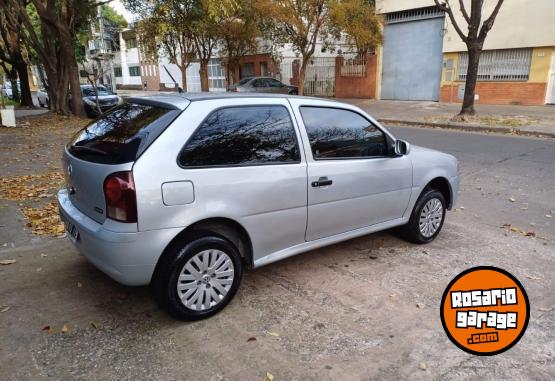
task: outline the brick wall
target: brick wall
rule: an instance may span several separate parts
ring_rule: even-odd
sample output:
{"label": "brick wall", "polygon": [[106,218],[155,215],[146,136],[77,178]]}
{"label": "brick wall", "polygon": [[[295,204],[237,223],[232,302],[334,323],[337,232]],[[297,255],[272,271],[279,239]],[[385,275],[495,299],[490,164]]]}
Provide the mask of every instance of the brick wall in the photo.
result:
{"label": "brick wall", "polygon": [[[155,60],[147,60],[143,59],[141,62],[141,79],[143,86],[143,90],[154,91],[160,91],[160,79],[158,62]],[[145,85],[146,83],[146,89],[144,85]]]}
{"label": "brick wall", "polygon": [[363,77],[345,76],[341,76],[341,68],[344,59],[341,56],[336,58],[335,75],[335,96],[338,98],[375,98],[376,84],[377,60],[376,55],[367,55],[367,63],[366,72]]}
{"label": "brick wall", "polygon": [[[478,104],[508,104],[535,105],[541,105],[545,104],[545,100],[547,85],[546,83],[510,82],[495,82],[477,82],[476,87],[476,93],[480,98],[475,102]],[[458,84],[452,85],[445,85],[441,87],[440,98],[440,102],[452,102],[459,103],[463,101],[458,99]]]}
{"label": "brick wall", "polygon": [[[264,76],[275,77],[277,73],[277,68],[270,54],[255,54],[251,55],[245,56],[240,59],[239,66],[243,64],[248,64],[252,63],[254,67],[254,76]],[[240,79],[240,67],[237,67],[234,74],[234,80],[237,81]],[[262,73],[262,67],[264,63],[267,69],[267,73]],[[228,75],[226,69],[226,77]],[[229,82],[228,78],[225,79]]]}

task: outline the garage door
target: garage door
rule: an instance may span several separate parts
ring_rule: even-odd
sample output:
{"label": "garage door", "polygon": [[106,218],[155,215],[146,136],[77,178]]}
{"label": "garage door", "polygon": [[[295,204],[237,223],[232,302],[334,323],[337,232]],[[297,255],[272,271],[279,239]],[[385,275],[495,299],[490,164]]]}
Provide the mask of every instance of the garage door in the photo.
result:
{"label": "garage door", "polygon": [[434,8],[428,8],[421,10],[414,10],[387,15],[384,31],[381,98],[396,100],[426,100],[437,101],[439,97],[439,91],[441,75],[444,16],[442,12]]}

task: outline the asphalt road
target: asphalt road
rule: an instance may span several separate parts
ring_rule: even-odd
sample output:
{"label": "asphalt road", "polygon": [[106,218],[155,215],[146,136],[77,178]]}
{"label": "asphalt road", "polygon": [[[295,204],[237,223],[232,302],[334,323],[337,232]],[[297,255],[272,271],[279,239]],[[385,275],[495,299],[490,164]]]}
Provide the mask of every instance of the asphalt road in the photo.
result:
{"label": "asphalt road", "polygon": [[[462,180],[458,209],[448,213],[443,231],[433,243],[423,246],[408,244],[390,231],[374,234],[303,254],[247,273],[234,300],[224,311],[208,320],[192,323],[176,322],[160,311],[151,299],[147,288],[121,287],[88,263],[65,239],[36,239],[31,243],[22,239],[30,233],[13,229],[0,229],[0,259],[17,258],[17,263],[0,267],[0,346],[0,379],[17,380],[41,379],[70,380],[265,380],[270,372],[276,380],[431,380],[492,379],[555,380],[555,277],[555,230],[552,211],[555,207],[555,141],[413,128],[391,128],[394,134],[416,144],[451,152],[460,159]],[[525,336],[509,351],[493,357],[472,356],[458,349],[448,340],[441,326],[438,312],[442,291],[456,274],[476,265],[494,265],[510,271],[523,283],[531,302],[531,320]],[[17,205],[1,199],[3,210],[16,213]],[[42,330],[49,325],[53,331]]]}
{"label": "asphalt road", "polygon": [[406,140],[411,143],[451,153],[458,158],[463,179],[458,205],[465,214],[475,215],[476,222],[498,227],[508,224],[527,232],[534,232],[544,238],[555,239],[555,140],[536,139],[494,134],[489,135],[434,129],[389,127],[395,136]]}

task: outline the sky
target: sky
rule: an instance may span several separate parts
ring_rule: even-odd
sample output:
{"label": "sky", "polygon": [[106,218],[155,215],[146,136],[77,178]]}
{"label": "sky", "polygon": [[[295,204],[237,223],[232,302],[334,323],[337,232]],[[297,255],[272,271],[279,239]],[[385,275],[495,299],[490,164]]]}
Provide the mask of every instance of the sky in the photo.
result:
{"label": "sky", "polygon": [[113,0],[115,1],[111,1],[108,5],[112,7],[118,13],[125,17],[125,18],[128,22],[132,22],[134,18],[134,15],[125,9],[125,8],[122,1],[120,0]]}

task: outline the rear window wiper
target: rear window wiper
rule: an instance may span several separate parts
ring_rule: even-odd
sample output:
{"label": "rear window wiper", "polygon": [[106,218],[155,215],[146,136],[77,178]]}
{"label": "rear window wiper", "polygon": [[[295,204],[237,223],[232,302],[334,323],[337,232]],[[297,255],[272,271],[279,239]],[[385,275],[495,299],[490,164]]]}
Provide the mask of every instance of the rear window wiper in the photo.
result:
{"label": "rear window wiper", "polygon": [[96,154],[103,156],[107,156],[109,154],[108,153],[99,149],[85,146],[78,146],[74,145],[70,147],[71,150],[80,151],[84,151]]}

